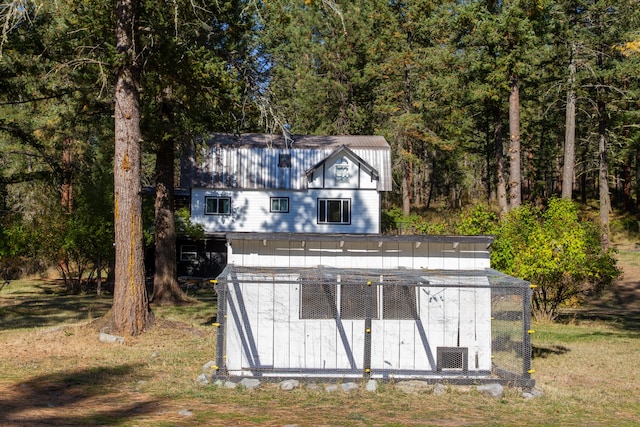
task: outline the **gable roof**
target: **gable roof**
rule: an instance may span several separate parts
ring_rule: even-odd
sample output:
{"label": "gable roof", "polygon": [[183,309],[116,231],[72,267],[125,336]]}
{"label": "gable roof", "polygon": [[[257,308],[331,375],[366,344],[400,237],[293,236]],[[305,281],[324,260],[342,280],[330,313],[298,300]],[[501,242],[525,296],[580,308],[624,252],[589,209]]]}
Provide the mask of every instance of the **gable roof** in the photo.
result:
{"label": "gable roof", "polygon": [[379,175],[376,169],[375,169],[346,146],[342,145],[343,146],[338,147],[335,151],[325,158],[310,168],[305,171],[305,173],[309,179],[312,179],[313,175],[317,170],[321,168],[328,162],[336,158],[341,156],[345,156],[349,157],[357,163],[363,170],[371,175],[373,180],[379,180]]}

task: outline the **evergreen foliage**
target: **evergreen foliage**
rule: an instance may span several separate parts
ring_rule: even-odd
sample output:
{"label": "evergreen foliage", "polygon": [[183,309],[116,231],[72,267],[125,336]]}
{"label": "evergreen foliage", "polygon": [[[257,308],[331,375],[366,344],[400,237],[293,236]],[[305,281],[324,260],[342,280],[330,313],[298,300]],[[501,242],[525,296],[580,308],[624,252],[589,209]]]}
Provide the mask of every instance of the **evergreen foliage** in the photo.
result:
{"label": "evergreen foliage", "polygon": [[[136,42],[140,72],[142,140],[145,153],[142,175],[145,185],[156,185],[155,157],[210,131],[280,131],[288,124],[293,134],[383,134],[393,147],[394,191],[383,197],[388,210],[382,220],[389,228],[421,233],[497,234],[493,264],[536,283],[536,313],[552,319],[561,305],[577,301],[607,285],[616,274],[608,246],[608,213],[614,208],[624,212],[635,225],[640,205],[640,95],[638,34],[640,10],[634,0],[526,0],[455,2],[447,0],[255,0],[159,2],[140,0],[136,16]],[[36,0],[11,0],[0,7],[0,254],[3,266],[26,257],[77,265],[64,274],[78,278],[85,265],[114,257],[106,236],[113,234],[113,95],[116,67],[123,58],[115,52],[113,3],[96,0],[43,2]],[[598,227],[580,218],[575,209],[552,198],[567,193],[584,205],[597,200],[601,213]],[[518,184],[524,206],[507,215],[507,191]],[[565,148],[569,115],[575,115],[575,148],[572,160]],[[520,146],[514,146],[513,90],[517,82]],[[440,213],[447,208],[463,211],[458,225]],[[489,207],[498,205],[506,216],[502,223]],[[565,164],[575,162],[571,176],[562,177]],[[164,169],[173,167],[174,158],[165,157]],[[575,111],[567,107],[574,99]]]}

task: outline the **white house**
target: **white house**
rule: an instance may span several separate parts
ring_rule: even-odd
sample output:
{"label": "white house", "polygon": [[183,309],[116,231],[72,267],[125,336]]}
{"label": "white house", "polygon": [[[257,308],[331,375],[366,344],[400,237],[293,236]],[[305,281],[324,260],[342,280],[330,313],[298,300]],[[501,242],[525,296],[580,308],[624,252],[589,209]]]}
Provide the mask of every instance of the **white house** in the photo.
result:
{"label": "white house", "polygon": [[391,162],[390,147],[382,136],[283,136],[260,134],[213,134],[196,147],[192,154],[184,159],[181,168],[181,188],[189,191],[192,223],[203,225],[205,233],[212,235],[230,232],[349,233],[380,233],[380,192],[391,190]]}

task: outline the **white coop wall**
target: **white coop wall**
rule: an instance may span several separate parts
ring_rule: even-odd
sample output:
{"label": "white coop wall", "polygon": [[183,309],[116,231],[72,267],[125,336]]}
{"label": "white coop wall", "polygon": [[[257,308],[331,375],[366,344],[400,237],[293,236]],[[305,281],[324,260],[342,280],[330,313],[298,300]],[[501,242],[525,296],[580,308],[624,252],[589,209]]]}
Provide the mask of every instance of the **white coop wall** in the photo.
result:
{"label": "white coop wall", "polygon": [[452,277],[442,280],[435,276],[425,275],[423,280],[447,286],[432,286],[412,287],[411,291],[416,293],[418,319],[383,319],[384,284],[376,287],[378,308],[371,325],[371,349],[366,348],[365,319],[301,319],[301,302],[300,289],[304,282],[298,273],[281,274],[238,273],[227,275],[226,338],[226,365],[231,375],[255,375],[256,371],[268,376],[270,372],[286,372],[293,376],[297,372],[315,372],[317,376],[333,376],[337,372],[358,376],[363,372],[366,352],[370,350],[370,367],[374,377],[386,376],[385,372],[392,372],[400,378],[414,372],[436,371],[437,347],[468,347],[467,366],[470,371],[491,371],[491,343],[490,290],[486,278]]}
{"label": "white coop wall", "polygon": [[334,235],[323,237],[306,234],[295,235],[274,233],[253,234],[250,240],[245,233],[229,233],[228,238],[229,244],[228,263],[241,266],[306,267],[321,265],[336,267],[376,268],[395,269],[400,268],[442,270],[474,270],[490,268],[489,246],[492,241],[490,237],[480,238],[461,237],[457,240],[453,239],[430,239],[430,236],[414,236],[402,239],[385,239],[380,236],[338,236]]}

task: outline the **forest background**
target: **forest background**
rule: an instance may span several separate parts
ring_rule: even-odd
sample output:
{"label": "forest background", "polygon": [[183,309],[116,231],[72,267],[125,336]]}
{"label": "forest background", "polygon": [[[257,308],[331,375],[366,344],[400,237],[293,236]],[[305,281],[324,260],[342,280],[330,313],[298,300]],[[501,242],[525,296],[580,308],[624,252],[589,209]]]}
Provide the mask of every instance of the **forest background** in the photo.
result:
{"label": "forest background", "polygon": [[[565,284],[568,270],[574,294],[563,295],[562,303],[579,298],[610,283],[618,275],[611,257],[611,211],[622,212],[617,227],[637,233],[640,198],[640,8],[637,0],[490,1],[296,0],[167,1],[121,0],[115,2],[14,0],[1,4],[0,65],[0,251],[4,276],[35,273],[56,265],[74,292],[105,267],[115,274],[114,310],[132,308],[138,318],[118,328],[137,335],[151,320],[137,316],[145,310],[143,247],[155,244],[156,258],[153,299],[157,302],[180,300],[174,269],[162,270],[175,255],[175,235],[182,227],[175,228],[173,198],[176,164],[182,146],[210,132],[281,132],[286,129],[295,134],[375,134],[385,136],[392,147],[395,191],[383,197],[388,233],[404,228],[423,233],[495,233],[510,245],[494,248],[494,264],[509,273],[531,280]],[[127,219],[138,228],[118,232],[118,209],[142,216],[141,187],[156,187],[155,200],[147,204],[146,222]],[[138,302],[119,302],[116,291],[129,285],[142,291]],[[513,247],[537,260],[548,260],[547,265],[514,265]],[[557,263],[559,248],[569,257],[581,253],[577,266]],[[126,262],[135,258],[136,274],[119,274],[117,262]],[[542,309],[542,315],[553,319],[557,306]],[[113,200],[133,202],[126,210]],[[128,173],[128,182],[119,179],[119,172]],[[563,229],[580,234],[561,235]]]}

